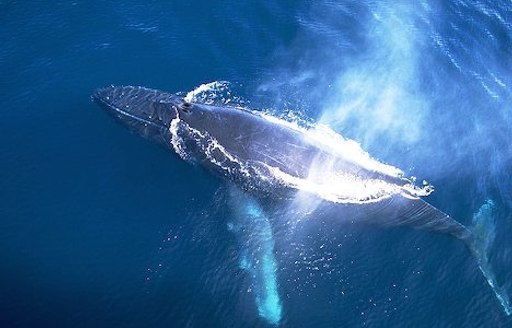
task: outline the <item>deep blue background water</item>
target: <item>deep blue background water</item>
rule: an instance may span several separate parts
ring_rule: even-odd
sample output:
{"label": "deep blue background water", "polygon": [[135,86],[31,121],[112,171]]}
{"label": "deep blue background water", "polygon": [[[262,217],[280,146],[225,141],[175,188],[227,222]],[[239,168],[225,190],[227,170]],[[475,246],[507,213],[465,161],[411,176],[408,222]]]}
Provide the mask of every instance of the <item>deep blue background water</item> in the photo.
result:
{"label": "deep blue background water", "polygon": [[[512,7],[510,3],[443,1],[404,2],[388,1],[318,2],[302,1],[218,2],[158,1],[76,1],[32,2],[0,1],[0,148],[1,152],[0,225],[0,326],[5,327],[245,327],[266,326],[256,312],[246,273],[238,268],[238,240],[228,229],[223,183],[120,127],[89,100],[93,88],[111,84],[135,84],[171,91],[188,91],[202,83],[223,79],[237,84],[237,95],[249,101],[252,107],[283,113],[290,111],[321,121],[362,144],[376,158],[404,169],[407,174],[428,179],[438,189],[428,200],[466,225],[486,197],[497,202],[496,240],[491,257],[499,280],[512,293],[511,191],[512,85]],[[447,327],[512,327],[511,317],[506,317],[467,250],[459,241],[410,229],[392,229],[344,224],[334,221],[302,222],[291,236],[276,235],[279,289],[285,311],[281,326],[292,327]]]}

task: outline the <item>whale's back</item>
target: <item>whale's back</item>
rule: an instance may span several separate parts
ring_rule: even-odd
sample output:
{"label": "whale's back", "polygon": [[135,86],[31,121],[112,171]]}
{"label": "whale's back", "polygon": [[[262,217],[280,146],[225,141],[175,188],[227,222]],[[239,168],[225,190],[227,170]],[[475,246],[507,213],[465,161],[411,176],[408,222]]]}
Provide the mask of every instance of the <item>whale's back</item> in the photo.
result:
{"label": "whale's back", "polygon": [[[246,176],[250,181],[252,189],[257,189],[263,181],[279,186],[314,194],[322,199],[338,203],[357,203],[372,202],[399,194],[405,194],[414,198],[425,192],[421,189],[414,187],[411,181],[404,178],[400,170],[374,160],[354,142],[344,139],[338,135],[333,137],[314,130],[300,127],[291,123],[261,113],[233,107],[221,107],[195,104],[191,111],[199,111],[196,118],[180,118],[185,122],[181,132],[183,141],[192,139],[197,141],[188,150],[197,154],[202,165],[236,179]],[[178,136],[181,131],[175,131]]]}

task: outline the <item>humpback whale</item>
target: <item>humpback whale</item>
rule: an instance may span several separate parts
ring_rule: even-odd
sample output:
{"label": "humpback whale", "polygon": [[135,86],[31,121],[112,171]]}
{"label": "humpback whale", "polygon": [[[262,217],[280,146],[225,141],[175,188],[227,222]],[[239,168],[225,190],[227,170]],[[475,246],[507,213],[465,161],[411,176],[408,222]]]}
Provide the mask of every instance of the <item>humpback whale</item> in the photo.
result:
{"label": "humpback whale", "polygon": [[[494,206],[492,201],[486,201],[475,215],[471,226],[465,226],[422,199],[433,191],[430,185],[417,186],[413,180],[406,178],[398,168],[379,162],[364,152],[356,142],[346,139],[330,130],[318,131],[313,128],[305,128],[260,112],[232,106],[217,106],[191,102],[179,95],[137,86],[110,86],[94,90],[93,99],[110,114],[137,134],[161,144],[184,160],[199,166],[229,182],[233,215],[239,219],[230,225],[230,230],[254,229],[257,237],[241,253],[240,266],[248,271],[253,280],[255,300],[259,315],[271,324],[278,324],[282,315],[282,306],[279,296],[277,271],[271,225],[261,202],[270,200],[299,208],[294,213],[299,216],[344,218],[354,222],[363,222],[385,226],[405,226],[445,234],[461,240],[475,258],[480,269],[507,315],[512,314],[512,308],[506,291],[499,285],[490,265],[488,255],[494,236],[493,216]],[[329,134],[329,143],[318,136]],[[307,199],[306,205],[300,203],[304,194]]]}

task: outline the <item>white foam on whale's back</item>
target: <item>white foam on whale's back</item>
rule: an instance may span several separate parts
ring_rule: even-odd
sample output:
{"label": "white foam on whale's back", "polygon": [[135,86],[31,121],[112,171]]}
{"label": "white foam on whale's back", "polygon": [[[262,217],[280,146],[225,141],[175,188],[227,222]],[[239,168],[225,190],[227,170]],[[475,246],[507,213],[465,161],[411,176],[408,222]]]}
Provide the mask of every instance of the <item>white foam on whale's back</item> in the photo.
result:
{"label": "white foam on whale's back", "polygon": [[[260,167],[254,167],[254,163],[248,163],[233,154],[217,140],[205,131],[197,131],[178,118],[171,125],[170,131],[173,136],[173,147],[183,159],[191,155],[186,153],[183,137],[185,132],[188,139],[192,138],[204,157],[221,171],[231,174],[236,174],[252,180],[273,181],[283,186],[313,194],[324,200],[339,203],[358,204],[374,202],[396,195],[402,195],[409,198],[416,198],[428,195],[432,192],[433,187],[425,183],[422,187],[414,186],[414,180],[405,179],[403,171],[393,166],[380,162],[369,155],[356,141],[345,138],[328,127],[321,124],[311,124],[306,127],[295,121],[291,122],[259,111],[250,111],[277,127],[294,130],[298,135],[317,147],[323,152],[332,154],[332,160],[327,161],[323,158],[313,159],[309,168],[309,173],[306,178],[294,175],[284,171],[277,167],[259,163]],[[204,98],[202,95],[227,87],[224,82],[212,82],[201,86],[188,93],[185,99],[195,100]],[[336,170],[336,163],[338,159],[342,160],[366,171],[374,173],[374,178]],[[239,110],[248,110],[243,107]]]}
{"label": "white foam on whale's back", "polygon": [[[402,170],[393,166],[380,162],[369,155],[356,141],[345,138],[328,127],[321,124],[316,124],[308,128],[302,127],[297,123],[287,121],[265,114],[260,114],[263,118],[277,125],[295,130],[322,150],[335,155],[334,158],[339,158],[365,170],[377,173],[375,178],[371,178],[340,172],[335,169],[335,159],[326,162],[324,158],[312,161],[307,179],[296,177],[286,173],[278,168],[269,168],[273,175],[296,189],[315,194],[328,201],[339,203],[362,203],[375,202],[396,195],[400,195],[410,198],[416,198],[429,195],[433,191],[433,187],[425,182],[422,187],[414,186],[414,179],[410,180],[405,178]],[[395,179],[387,180],[379,177],[387,176]],[[391,181],[402,181],[398,184]]]}
{"label": "white foam on whale's back", "polygon": [[366,152],[361,148],[360,144],[353,140],[347,139],[337,133],[327,126],[322,124],[316,124],[310,128],[301,127],[298,123],[290,122],[265,114],[260,114],[263,118],[277,125],[295,130],[313,143],[321,149],[339,156],[343,158],[347,161],[355,164],[367,170],[381,173],[389,176],[398,177],[403,176],[403,171],[391,165],[382,163],[374,159]]}
{"label": "white foam on whale's back", "polygon": [[[264,170],[260,167],[251,167],[252,163],[248,163],[231,153],[214,138],[207,133],[195,130],[178,118],[171,123],[172,145],[175,150],[184,160],[191,156],[184,145],[184,133],[188,134],[186,138],[193,139],[205,158],[212,164],[228,174],[235,174],[251,179],[258,179],[266,181],[275,181],[284,186],[316,195],[320,198],[331,202],[360,204],[379,201],[398,194],[411,198],[415,198],[428,195],[432,190],[430,186],[418,187],[411,181],[400,185],[381,178],[368,178],[333,170],[333,162],[313,161],[307,178],[300,177],[289,174],[276,167],[265,165]],[[341,136],[327,130],[315,130],[305,129],[293,124],[264,114],[266,119],[278,124],[300,130],[303,137],[312,139],[320,148],[334,152],[338,156],[347,159],[364,168],[385,175],[398,178],[402,177],[402,171],[390,165],[381,163],[371,157],[354,141],[345,139]]]}

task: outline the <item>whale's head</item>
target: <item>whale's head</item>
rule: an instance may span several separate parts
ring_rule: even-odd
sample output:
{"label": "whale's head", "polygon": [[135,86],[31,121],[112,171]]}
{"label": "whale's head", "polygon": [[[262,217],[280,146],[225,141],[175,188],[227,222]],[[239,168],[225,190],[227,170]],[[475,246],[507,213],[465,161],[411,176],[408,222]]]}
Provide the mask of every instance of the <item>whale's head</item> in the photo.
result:
{"label": "whale's head", "polygon": [[117,120],[134,132],[146,138],[168,146],[170,135],[170,127],[174,119],[178,118],[193,121],[198,112],[196,111],[192,114],[192,108],[194,105],[185,101],[182,97],[169,93],[142,87],[130,86],[110,86],[95,90],[92,96],[93,100],[102,107]]}
{"label": "whale's head", "polygon": [[101,106],[118,121],[134,132],[147,139],[159,143],[173,152],[177,153],[183,159],[213,167],[220,170],[226,170],[226,166],[239,167],[241,162],[249,161],[267,148],[268,138],[272,131],[272,126],[264,123],[258,115],[238,107],[220,106],[198,103],[188,102],[181,96],[174,94],[142,87],[126,86],[111,86],[95,90],[92,96],[93,100]]}

